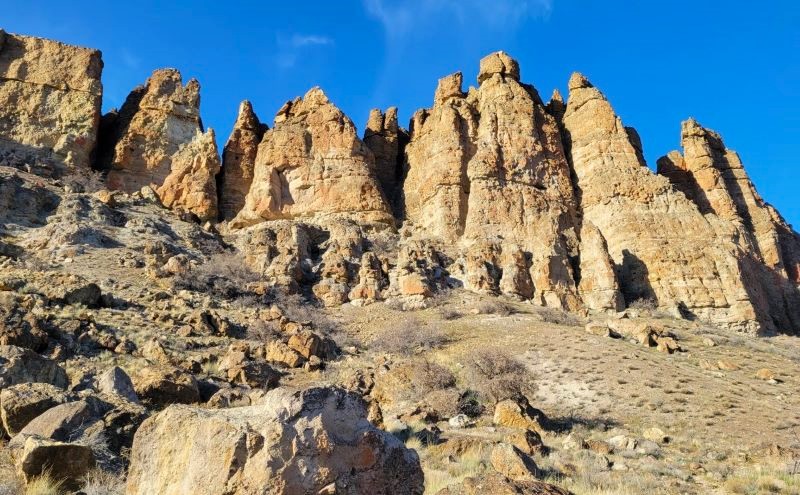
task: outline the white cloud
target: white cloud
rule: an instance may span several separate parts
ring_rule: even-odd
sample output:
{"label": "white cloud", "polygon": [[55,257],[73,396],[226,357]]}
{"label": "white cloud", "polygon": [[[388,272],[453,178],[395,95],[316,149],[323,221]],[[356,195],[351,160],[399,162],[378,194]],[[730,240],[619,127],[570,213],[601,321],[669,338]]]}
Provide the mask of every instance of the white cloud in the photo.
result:
{"label": "white cloud", "polygon": [[319,35],[311,35],[293,34],[290,40],[290,44],[294,47],[301,47],[319,45],[329,45],[333,44],[333,39],[325,36]]}
{"label": "white cloud", "polygon": [[547,17],[552,9],[552,0],[384,0],[363,0],[367,12],[373,17],[380,21],[389,37],[404,35],[416,29],[429,28],[431,23],[454,20],[462,26],[483,27],[494,29],[511,29],[527,18]]}
{"label": "white cloud", "polygon": [[316,34],[303,34],[295,33],[289,36],[279,34],[277,38],[277,49],[274,61],[277,67],[281,69],[290,69],[295,65],[301,52],[305,50],[310,50],[316,47],[330,46],[334,44],[334,40],[327,36]]}

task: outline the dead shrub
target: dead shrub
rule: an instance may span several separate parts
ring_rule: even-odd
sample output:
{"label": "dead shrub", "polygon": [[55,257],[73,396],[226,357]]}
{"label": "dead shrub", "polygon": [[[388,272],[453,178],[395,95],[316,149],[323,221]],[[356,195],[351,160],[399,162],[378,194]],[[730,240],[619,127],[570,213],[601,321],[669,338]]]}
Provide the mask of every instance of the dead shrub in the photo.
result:
{"label": "dead shrub", "polygon": [[84,170],[80,171],[66,174],[60,178],[61,183],[78,193],[92,193],[106,188],[106,182],[103,172]]}
{"label": "dead shrub", "polygon": [[227,299],[234,299],[246,296],[254,296],[247,289],[248,284],[259,281],[260,277],[246,265],[241,254],[233,252],[222,252],[211,256],[208,260],[176,276],[174,282],[176,287],[197,292],[204,292],[217,297]]}
{"label": "dead shrub", "polygon": [[95,469],[86,476],[85,484],[81,492],[86,495],[124,495],[126,486],[125,479],[123,474],[99,469]]}
{"label": "dead shrub", "polygon": [[637,310],[641,312],[645,312],[650,313],[655,311],[658,307],[657,301],[653,298],[648,298],[644,297],[635,300],[630,303],[627,307],[631,309]]}
{"label": "dead shrub", "polygon": [[526,397],[534,393],[536,388],[533,375],[525,366],[506,351],[498,348],[488,348],[475,351],[466,369],[470,386],[482,397],[490,403],[496,403],[504,399]]}
{"label": "dead shrub", "polygon": [[571,326],[580,326],[582,323],[580,318],[574,314],[559,308],[545,307],[541,307],[537,313],[544,323]]}
{"label": "dead shrub", "polygon": [[515,308],[511,305],[505,302],[497,300],[489,300],[485,301],[481,301],[476,307],[478,314],[503,316],[503,317],[512,315],[516,312]]}
{"label": "dead shrub", "polygon": [[435,326],[426,325],[415,319],[408,318],[386,326],[373,341],[373,346],[380,351],[392,354],[397,354],[405,356],[438,348],[447,343],[447,337],[441,329]]}
{"label": "dead shrub", "polygon": [[245,334],[247,339],[260,342],[269,342],[281,337],[281,332],[278,323],[274,321],[267,321],[258,319],[247,326]]}

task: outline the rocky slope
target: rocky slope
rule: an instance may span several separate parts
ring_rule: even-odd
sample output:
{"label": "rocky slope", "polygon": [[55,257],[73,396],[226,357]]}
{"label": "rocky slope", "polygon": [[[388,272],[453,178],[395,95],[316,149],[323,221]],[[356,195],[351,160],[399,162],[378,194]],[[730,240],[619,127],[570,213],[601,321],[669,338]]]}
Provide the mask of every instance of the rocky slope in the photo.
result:
{"label": "rocky slope", "polygon": [[[560,400],[527,388],[530,368],[522,354],[549,330],[583,352],[581,341],[658,365],[651,380],[679,362],[682,377],[738,371],[742,367],[699,345],[714,326],[751,337],[800,333],[800,237],[756,191],[736,153],[727,149],[718,134],[689,119],[681,127],[682,149],[659,159],[657,173],[646,167],[638,134],[620,121],[604,94],[579,73],[570,77],[567,101],[556,92],[546,104],[508,53],[496,52],[480,60],[476,86],[465,90],[461,72],[439,79],[431,107],[415,112],[407,130],[398,124],[396,108],[372,111],[361,139],[354,124],[318,87],[285,104],[267,127],[245,100],[220,157],[214,130],[202,127],[199,84],[170,69],[157,70],[121,107],[100,118],[102,60],[97,51],[0,31],[0,350],[0,420],[19,483],[32,483],[49,471],[77,490],[98,470],[127,476],[127,493],[419,493],[441,489],[446,493],[568,493],[534,478],[573,476],[565,451],[605,467],[659,463],[661,448],[678,457],[662,440],[635,438],[589,448],[534,406],[543,403],[560,416]],[[703,493],[707,485],[677,476],[682,493]],[[778,387],[786,380],[765,367],[754,378]],[[571,445],[550,457],[542,439]],[[774,409],[788,401],[780,392],[769,404]],[[754,366],[747,354],[736,354],[748,369]],[[733,394],[748,380],[720,389]],[[560,391],[557,377],[543,389]],[[770,436],[769,423],[754,434]],[[466,471],[470,455],[480,459]]]}

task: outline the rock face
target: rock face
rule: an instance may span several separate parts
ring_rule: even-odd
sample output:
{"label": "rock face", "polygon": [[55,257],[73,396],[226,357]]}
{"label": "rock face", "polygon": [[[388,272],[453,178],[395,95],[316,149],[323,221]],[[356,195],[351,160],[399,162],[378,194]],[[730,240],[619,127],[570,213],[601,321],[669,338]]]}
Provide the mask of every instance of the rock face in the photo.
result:
{"label": "rock face", "polygon": [[249,191],[254,175],[255,162],[259,144],[268,128],[266,124],[261,123],[253,110],[251,103],[245,100],[240,104],[238,116],[231,134],[224,148],[222,163],[222,170],[219,176],[219,193],[220,217],[225,220],[233,219],[244,205],[246,196]]}
{"label": "rock face", "polygon": [[264,135],[257,154],[253,182],[242,209],[232,223],[237,228],[267,220],[288,219],[303,220],[335,218],[348,218],[359,222],[393,224],[393,219],[387,202],[382,193],[374,171],[374,157],[364,143],[358,138],[354,123],[333,105],[319,88],[312,88],[305,96],[286,103],[275,118],[275,126]]}
{"label": "rock face", "polygon": [[595,225],[605,239],[616,267],[621,289],[627,303],[643,298],[656,300],[659,305],[678,305],[690,313],[749,333],[792,328],[791,318],[771,302],[771,282],[761,275],[746,246],[740,244],[735,225],[715,215],[703,215],[696,204],[674,189],[666,178],[653,174],[642,161],[640,148],[630,129],[624,127],[603,94],[579,74],[574,74],[569,83],[570,95],[562,123],[577,186],[580,191],[580,206],[584,220]]}
{"label": "rock face", "polygon": [[100,80],[103,64],[98,50],[77,47],[39,38],[10,34],[0,29],[0,161],[13,166],[29,164],[44,165],[49,173],[71,169],[89,170],[92,163],[100,118],[102,87]]}
{"label": "rock face", "polygon": [[737,153],[726,148],[719,134],[703,127],[693,118],[682,123],[681,138],[684,154],[674,151],[658,160],[658,172],[667,177],[674,186],[695,202],[702,213],[716,215],[736,224],[744,236],[748,247],[766,266],[795,283],[800,283],[800,238],[772,207],[762,200],[748,176]]}
{"label": "rock face", "polygon": [[339,389],[317,388],[293,393],[280,389],[268,393],[260,405],[218,410],[172,406],[145,421],[135,436],[128,479],[128,494],[236,494],[328,493],[357,494],[423,494],[423,476],[417,455],[394,437],[373,427],[366,418],[366,410],[362,398]]}
{"label": "rock face", "polygon": [[375,156],[375,172],[383,192],[392,207],[396,217],[402,216],[402,183],[404,172],[404,148],[408,140],[408,134],[398,124],[396,107],[389,107],[385,113],[377,109],[371,110],[364,134],[363,141]]}
{"label": "rock face", "polygon": [[184,86],[180,72],[174,69],[162,69],[154,72],[144,85],[133,90],[120,110],[104,116],[101,135],[100,167],[109,169],[108,180],[109,187],[127,192],[135,192],[146,186],[153,186],[164,203],[172,207],[181,207],[195,214],[202,219],[216,218],[216,186],[215,177],[220,168],[219,159],[213,132],[203,132],[199,111],[199,83],[193,79]]}
{"label": "rock face", "polygon": [[[570,257],[577,255],[578,246],[575,215],[575,198],[556,120],[545,109],[536,89],[519,83],[519,65],[505,53],[499,52],[483,58],[478,79],[480,87],[465,94],[461,89],[462,75],[457,73],[440,80],[432,109],[417,111],[412,120],[410,142],[406,149],[408,172],[404,187],[407,218],[417,227],[448,242],[459,241],[466,246],[487,242],[496,246],[476,249],[500,253],[521,249],[523,265],[517,268],[533,275],[533,299],[541,304],[576,309],[579,305]],[[478,265],[495,265],[500,274],[499,262],[478,252]]]}

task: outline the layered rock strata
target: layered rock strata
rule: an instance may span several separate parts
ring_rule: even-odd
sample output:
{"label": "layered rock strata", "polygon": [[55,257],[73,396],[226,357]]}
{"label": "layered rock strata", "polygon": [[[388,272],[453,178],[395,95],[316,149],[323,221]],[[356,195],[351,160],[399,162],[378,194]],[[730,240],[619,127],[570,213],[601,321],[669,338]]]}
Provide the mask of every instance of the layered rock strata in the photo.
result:
{"label": "layered rock strata", "polygon": [[0,29],[0,163],[13,166],[32,165],[44,174],[61,173],[71,169],[89,170],[93,160],[101,111],[102,85],[100,80],[103,64],[100,51],[67,45],[57,42],[34,37],[11,34]]}

